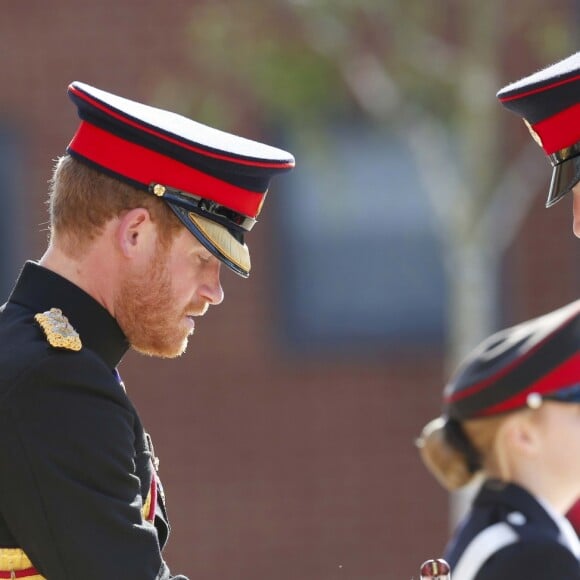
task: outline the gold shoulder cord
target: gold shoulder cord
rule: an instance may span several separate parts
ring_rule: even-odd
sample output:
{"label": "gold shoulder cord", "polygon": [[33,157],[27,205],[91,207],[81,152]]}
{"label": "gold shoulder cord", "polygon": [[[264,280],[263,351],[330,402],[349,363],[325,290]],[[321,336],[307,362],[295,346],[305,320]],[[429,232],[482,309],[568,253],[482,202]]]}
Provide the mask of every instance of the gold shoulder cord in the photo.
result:
{"label": "gold shoulder cord", "polygon": [[64,316],[61,310],[56,308],[52,308],[45,312],[36,314],[35,319],[38,323],[44,332],[48,342],[52,347],[75,351],[79,351],[82,347],[82,343],[79,335],[70,324],[66,316]]}

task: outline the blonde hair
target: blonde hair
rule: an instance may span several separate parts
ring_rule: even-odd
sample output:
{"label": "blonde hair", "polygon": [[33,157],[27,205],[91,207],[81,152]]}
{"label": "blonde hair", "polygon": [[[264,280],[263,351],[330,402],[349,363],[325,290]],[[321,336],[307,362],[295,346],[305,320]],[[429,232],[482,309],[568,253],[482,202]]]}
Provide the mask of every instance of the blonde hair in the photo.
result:
{"label": "blonde hair", "polygon": [[459,423],[467,440],[466,445],[470,445],[479,458],[479,465],[475,466],[470,465],[470,459],[467,454],[459,450],[456,446],[452,445],[446,432],[446,419],[442,417],[432,420],[425,426],[417,443],[422,460],[428,469],[445,489],[452,491],[468,485],[481,472],[496,477],[499,473],[498,459],[496,451],[496,442],[498,431],[507,417],[506,414],[487,418],[467,420]]}
{"label": "blonde hair", "polygon": [[99,235],[107,221],[119,215],[124,211],[140,207],[147,209],[153,221],[157,223],[160,242],[168,246],[181,224],[167,204],[157,198],[88,166],[67,154],[57,160],[50,183],[49,196],[50,236],[61,245],[63,251],[72,258],[79,258],[94,239]]}

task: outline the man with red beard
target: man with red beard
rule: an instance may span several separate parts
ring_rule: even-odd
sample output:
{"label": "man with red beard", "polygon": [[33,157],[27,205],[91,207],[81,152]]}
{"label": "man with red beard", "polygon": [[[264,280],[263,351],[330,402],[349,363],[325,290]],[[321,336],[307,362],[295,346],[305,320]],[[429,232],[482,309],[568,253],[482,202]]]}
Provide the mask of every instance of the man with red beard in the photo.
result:
{"label": "man with red beard", "polygon": [[55,166],[50,192],[50,243],[39,263],[27,261],[0,316],[0,578],[27,578],[31,580],[185,579],[171,574],[162,556],[169,528],[152,445],[117,373],[117,366],[129,347],[151,356],[176,357],[183,353],[194,327],[194,319],[224,299],[219,274],[223,264],[241,276],[249,276],[251,258],[243,237],[254,225],[272,177],[294,167],[294,158],[285,151],[210,128],[170,112],[143,105],[76,81],[69,86],[68,94],[77,107],[81,122],[65,154]]}

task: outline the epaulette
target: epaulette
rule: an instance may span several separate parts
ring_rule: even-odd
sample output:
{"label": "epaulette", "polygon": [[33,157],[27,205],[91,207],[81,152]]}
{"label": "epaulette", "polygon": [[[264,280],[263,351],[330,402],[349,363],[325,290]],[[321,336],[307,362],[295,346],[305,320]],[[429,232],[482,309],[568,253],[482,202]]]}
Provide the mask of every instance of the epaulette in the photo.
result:
{"label": "epaulette", "polygon": [[45,312],[36,314],[34,318],[38,323],[44,332],[47,340],[50,345],[55,348],[60,348],[68,350],[79,351],[82,347],[82,343],[79,335],[71,325],[60,309],[56,308],[52,308]]}

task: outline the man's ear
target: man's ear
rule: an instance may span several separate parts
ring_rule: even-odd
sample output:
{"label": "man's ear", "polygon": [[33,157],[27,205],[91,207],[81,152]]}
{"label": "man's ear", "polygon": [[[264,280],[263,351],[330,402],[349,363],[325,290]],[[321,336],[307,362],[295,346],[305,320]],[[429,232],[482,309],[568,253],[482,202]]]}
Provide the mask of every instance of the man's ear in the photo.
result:
{"label": "man's ear", "polygon": [[155,241],[155,228],[147,209],[143,208],[134,208],[121,215],[116,230],[116,240],[121,253],[128,258],[134,257],[138,253],[144,250],[148,250]]}

